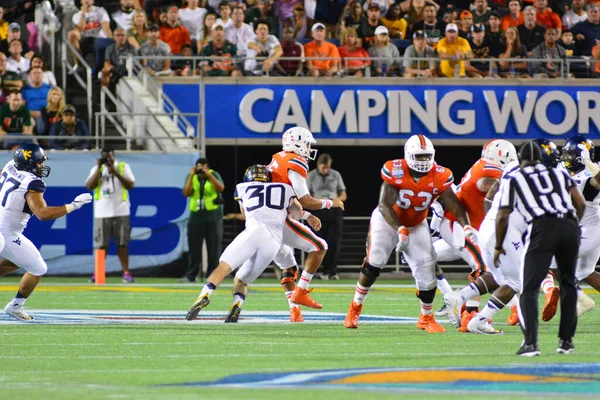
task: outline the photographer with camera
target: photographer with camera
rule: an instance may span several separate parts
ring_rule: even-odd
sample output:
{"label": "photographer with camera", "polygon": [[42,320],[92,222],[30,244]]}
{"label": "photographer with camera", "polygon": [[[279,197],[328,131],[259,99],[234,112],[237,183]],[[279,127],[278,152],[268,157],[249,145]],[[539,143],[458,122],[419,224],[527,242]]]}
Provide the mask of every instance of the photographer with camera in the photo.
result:
{"label": "photographer with camera", "polygon": [[[130,211],[129,190],[133,190],[135,183],[135,178],[128,163],[115,161],[114,150],[105,147],[101,152],[101,156],[97,161],[97,165],[93,166],[86,181],[87,189],[93,192],[94,202],[94,242],[95,248],[107,250],[112,237],[117,247],[119,260],[123,271],[123,282],[130,283],[134,281],[129,271],[128,245],[131,231],[130,222]],[[95,275],[93,275],[89,282],[95,282]]]}
{"label": "photographer with camera", "polygon": [[223,236],[223,201],[222,193],[225,187],[219,173],[209,168],[208,160],[202,157],[198,159],[188,175],[183,190],[183,195],[189,198],[190,217],[188,221],[187,231],[189,250],[189,267],[181,282],[196,282],[199,274],[202,281],[202,270],[201,266],[203,241],[206,240],[208,257],[207,276],[217,267],[221,253],[221,248]]}

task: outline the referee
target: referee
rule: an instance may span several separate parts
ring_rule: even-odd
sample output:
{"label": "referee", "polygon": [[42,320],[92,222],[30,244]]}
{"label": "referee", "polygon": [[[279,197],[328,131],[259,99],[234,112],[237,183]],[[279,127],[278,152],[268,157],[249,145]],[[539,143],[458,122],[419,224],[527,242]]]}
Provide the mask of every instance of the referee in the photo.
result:
{"label": "referee", "polygon": [[540,355],[538,344],[538,306],[539,288],[550,267],[552,258],[555,257],[560,274],[561,312],[558,353],[567,354],[575,349],[572,341],[577,325],[575,270],[580,242],[580,230],[575,212],[580,219],[585,209],[585,201],[581,193],[566,171],[546,167],[542,162],[542,150],[534,141],[529,141],[522,146],[519,153],[520,168],[502,191],[499,213],[496,222],[496,234],[497,240],[494,255],[494,264],[499,265],[499,257],[505,253],[502,245],[506,234],[509,214],[515,210],[521,214],[529,225],[523,239],[525,256],[521,266],[520,322],[525,338],[523,344],[516,354],[529,357]]}

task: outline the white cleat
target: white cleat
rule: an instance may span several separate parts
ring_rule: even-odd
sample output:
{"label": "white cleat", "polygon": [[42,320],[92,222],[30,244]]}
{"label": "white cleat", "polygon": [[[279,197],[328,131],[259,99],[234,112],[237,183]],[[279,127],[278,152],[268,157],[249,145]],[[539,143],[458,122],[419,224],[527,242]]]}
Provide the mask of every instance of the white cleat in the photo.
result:
{"label": "white cleat", "polygon": [[445,304],[441,306],[441,308],[434,312],[435,317],[443,317],[447,315],[447,308]]}
{"label": "white cleat", "polygon": [[591,310],[595,307],[595,303],[593,299],[586,294],[585,294],[583,290],[578,290],[577,292],[578,296],[577,301],[577,315],[580,316],[586,312]]}
{"label": "white cleat", "polygon": [[34,318],[28,315],[24,310],[22,306],[15,307],[14,308],[10,302],[4,309],[4,312],[8,315],[16,319],[23,321],[32,321]]}
{"label": "white cleat", "polygon": [[457,292],[453,292],[447,294],[443,296],[449,321],[458,328],[461,324],[460,312],[463,302],[461,297]]}
{"label": "white cleat", "polygon": [[502,334],[503,332],[494,328],[488,321],[485,317],[480,317],[478,313],[476,316],[471,319],[467,326],[467,331],[478,334]]}

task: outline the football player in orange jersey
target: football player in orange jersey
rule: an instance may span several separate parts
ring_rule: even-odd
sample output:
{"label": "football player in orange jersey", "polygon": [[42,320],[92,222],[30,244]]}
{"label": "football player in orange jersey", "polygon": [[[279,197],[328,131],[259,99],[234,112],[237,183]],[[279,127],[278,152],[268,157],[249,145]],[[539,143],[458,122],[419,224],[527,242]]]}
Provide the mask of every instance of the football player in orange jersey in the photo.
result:
{"label": "football player in orange jersey", "polygon": [[[281,281],[289,300],[292,313],[299,315],[299,308],[294,306],[298,304],[319,309],[323,306],[310,297],[308,287],[314,274],[320,265],[327,250],[327,243],[302,224],[292,218],[288,217],[284,226],[283,237],[283,247],[274,260],[277,265],[283,269]],[[317,150],[311,149],[311,144],[317,143],[310,131],[301,127],[295,127],[287,130],[282,136],[282,151],[273,155],[271,163],[267,167],[271,172],[273,182],[279,182],[288,184],[292,186],[302,207],[309,210],[337,207],[344,209],[344,203],[338,199],[318,199],[311,196],[306,183],[306,178],[309,170],[307,159],[314,160]],[[296,261],[290,247],[300,249],[309,254],[306,258],[303,272],[296,287],[295,280],[297,274]],[[311,214],[304,210],[303,219],[309,218]],[[295,318],[292,314],[291,319]]]}
{"label": "football player in orange jersey", "polygon": [[355,294],[344,323],[346,328],[357,328],[362,307],[369,290],[385,265],[394,249],[403,252],[416,282],[417,294],[421,304],[421,312],[417,327],[428,332],[445,332],[444,328],[435,321],[432,308],[436,289],[436,278],[435,274],[436,258],[426,219],[429,206],[438,196],[445,206],[454,213],[462,226],[466,237],[471,237],[477,233],[469,225],[468,217],[452,190],[448,190],[453,182],[452,172],[448,169],[436,164],[434,160],[435,151],[432,142],[422,135],[413,135],[407,141],[404,147],[404,159],[391,160],[385,163],[381,171],[381,175],[384,182],[381,187],[379,206],[372,212],[367,243],[367,254],[362,267]]}

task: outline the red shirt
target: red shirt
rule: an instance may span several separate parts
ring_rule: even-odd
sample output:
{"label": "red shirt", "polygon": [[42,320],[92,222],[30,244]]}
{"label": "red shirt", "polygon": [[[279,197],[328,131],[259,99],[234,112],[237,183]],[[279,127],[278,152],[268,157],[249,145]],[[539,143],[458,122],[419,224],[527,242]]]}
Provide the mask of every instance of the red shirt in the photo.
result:
{"label": "red shirt", "polygon": [[181,53],[181,47],[185,44],[190,44],[191,42],[189,31],[183,26],[178,24],[172,27],[166,24],[165,24],[160,27],[160,34],[159,38],[170,46],[172,54],[176,55]]}
{"label": "red shirt", "polygon": [[[358,57],[369,58],[369,54],[363,47],[359,47],[352,51],[348,50],[347,46],[342,46],[338,48],[340,56],[342,59],[342,68],[346,68],[346,62],[344,61],[346,57]],[[347,64],[349,68],[357,68],[361,67],[366,64],[367,65],[371,64],[371,60],[348,60]]]}
{"label": "red shirt", "polygon": [[[290,43],[282,42],[283,57],[303,57],[303,48],[301,44],[297,42]],[[285,71],[289,75],[293,76],[295,75],[299,65],[303,61],[295,60],[280,60],[279,64]]]}
{"label": "red shirt", "polygon": [[549,8],[548,8],[542,13],[537,12],[537,18],[536,22],[540,25],[547,29],[551,28],[558,29],[562,29],[562,22],[560,17]]}

